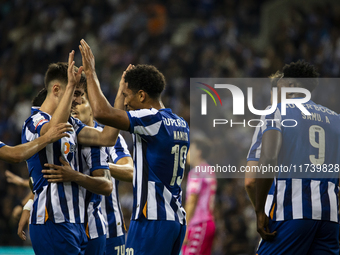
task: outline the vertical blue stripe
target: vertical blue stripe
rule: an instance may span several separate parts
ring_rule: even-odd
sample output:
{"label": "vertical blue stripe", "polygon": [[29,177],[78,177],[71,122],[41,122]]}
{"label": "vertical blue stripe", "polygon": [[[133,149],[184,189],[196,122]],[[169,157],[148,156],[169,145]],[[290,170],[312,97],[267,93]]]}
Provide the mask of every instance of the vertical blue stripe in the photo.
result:
{"label": "vertical blue stripe", "polygon": [[329,221],[330,219],[330,201],[328,193],[328,181],[327,179],[320,182],[320,196],[321,200],[322,218],[320,219]]}
{"label": "vertical blue stripe", "polygon": [[303,193],[302,191],[303,197],[303,214],[304,218],[312,219],[312,212],[311,207],[312,209],[311,196],[311,190],[310,186],[311,180],[309,179],[302,179],[302,185]]}
{"label": "vertical blue stripe", "polygon": [[286,179],[286,186],[284,198],[284,219],[292,219],[292,179]]}
{"label": "vertical blue stripe", "polygon": [[81,223],[79,207],[79,187],[76,183],[72,182],[71,183],[72,189],[73,205],[75,218],[75,222],[77,223]]}
{"label": "vertical blue stripe", "polygon": [[164,188],[164,185],[163,185],[159,183],[155,183],[156,194],[157,208],[157,218],[160,219],[164,219],[166,218],[165,201],[163,196],[162,196]]}
{"label": "vertical blue stripe", "polygon": [[33,209],[31,214],[32,214],[31,218],[31,222],[32,224],[36,224],[37,220],[37,207],[39,199],[40,194],[37,194],[37,198],[33,204],[33,208],[31,209]]}
{"label": "vertical blue stripe", "polygon": [[112,201],[112,197],[110,196],[106,196],[105,199],[105,203],[107,216],[109,233],[109,237],[115,237],[117,236],[116,221],[114,213],[113,203]]}
{"label": "vertical blue stripe", "polygon": [[54,222],[54,214],[51,201],[51,184],[49,184],[47,188],[46,195],[46,209],[48,213],[48,217],[50,220]]}
{"label": "vertical blue stripe", "polygon": [[57,183],[58,195],[59,193],[60,206],[62,210],[63,214],[65,217],[65,222],[69,222],[70,218],[69,217],[69,210],[67,205],[67,201],[66,197],[63,183]]}
{"label": "vertical blue stripe", "polygon": [[[92,168],[96,166],[100,166],[101,165],[100,154],[100,149],[99,147],[95,147],[94,146],[90,147],[91,149],[91,160]],[[92,174],[91,168],[90,170],[91,171],[90,173]]]}

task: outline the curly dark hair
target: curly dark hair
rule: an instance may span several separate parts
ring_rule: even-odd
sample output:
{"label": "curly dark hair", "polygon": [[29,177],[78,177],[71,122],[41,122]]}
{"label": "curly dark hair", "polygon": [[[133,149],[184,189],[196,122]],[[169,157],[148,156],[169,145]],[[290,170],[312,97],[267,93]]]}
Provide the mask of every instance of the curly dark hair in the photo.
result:
{"label": "curly dark hair", "polygon": [[132,69],[126,72],[125,80],[128,84],[128,88],[131,89],[135,94],[140,90],[145,91],[150,97],[154,99],[158,99],[161,93],[164,89],[166,84],[164,76],[155,66],[149,65],[137,65]]}
{"label": "curly dark hair", "polygon": [[314,66],[307,62],[303,60],[300,60],[296,62],[291,62],[290,64],[286,64],[283,68],[282,74],[283,73],[284,74],[284,78],[312,78],[310,79],[301,79],[300,82],[302,86],[310,91],[313,91],[318,84],[318,82],[315,78],[319,77],[319,74]]}

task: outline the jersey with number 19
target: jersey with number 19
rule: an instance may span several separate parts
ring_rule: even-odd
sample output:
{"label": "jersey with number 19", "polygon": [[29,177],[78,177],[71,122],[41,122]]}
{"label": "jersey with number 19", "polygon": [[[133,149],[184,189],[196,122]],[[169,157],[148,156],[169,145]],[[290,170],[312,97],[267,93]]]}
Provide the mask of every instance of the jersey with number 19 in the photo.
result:
{"label": "jersey with number 19", "polygon": [[133,133],[134,145],[134,167],[133,186],[134,200],[133,205],[132,220],[142,219],[153,220],[157,220],[176,221],[184,225],[186,224],[184,209],[181,204],[182,191],[180,186],[183,176],[186,157],[189,146],[189,127],[185,120],[177,116],[169,109],[163,109],[157,110],[152,108],[132,111],[127,112],[130,122],[130,127],[129,131]]}

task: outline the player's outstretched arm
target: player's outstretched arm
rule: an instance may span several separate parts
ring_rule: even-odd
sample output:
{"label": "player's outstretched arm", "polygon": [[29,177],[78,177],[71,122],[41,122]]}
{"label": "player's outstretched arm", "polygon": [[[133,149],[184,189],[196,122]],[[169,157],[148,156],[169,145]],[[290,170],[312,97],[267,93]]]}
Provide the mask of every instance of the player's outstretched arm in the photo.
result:
{"label": "player's outstretched arm", "polygon": [[103,131],[99,131],[98,129],[92,127],[86,126],[78,133],[77,138],[79,143],[86,146],[94,146],[107,147],[114,146],[116,142],[119,133],[118,129],[107,126],[104,127]]}
{"label": "player's outstretched arm", "polygon": [[71,125],[65,123],[61,123],[48,130],[46,134],[32,141],[27,143],[14,146],[3,146],[0,150],[0,159],[7,161],[11,163],[18,163],[23,161],[29,158],[38,152],[49,144],[54,142],[58,140],[63,137],[70,136],[65,132],[69,131],[73,131]]}
{"label": "player's outstretched arm", "polygon": [[131,157],[125,157],[120,159],[119,159],[116,164],[110,163],[109,164],[110,172],[112,177],[118,180],[128,182],[132,182],[133,178],[133,161]]}
{"label": "player's outstretched arm", "polygon": [[[257,219],[257,230],[261,236],[264,240],[269,241],[273,239],[276,235],[276,230],[271,234],[268,227],[269,219],[264,212],[267,195],[273,182],[273,178],[258,178],[256,181],[256,201],[255,208]],[[258,165],[269,166],[269,165],[273,167],[277,165],[277,160],[281,146],[282,142],[282,135],[279,131],[275,130],[269,130],[263,134],[262,142],[261,155]]]}
{"label": "player's outstretched arm", "polygon": [[83,66],[79,67],[78,71],[76,73],[74,70],[74,51],[72,50],[73,51],[69,54],[68,65],[68,83],[65,90],[64,94],[58,106],[53,114],[53,117],[49,122],[42,126],[40,133],[40,135],[42,135],[46,133],[50,128],[60,123],[65,123],[67,122],[70,115],[71,105],[72,107],[72,101],[75,91],[75,89],[80,80],[82,71],[83,71]]}
{"label": "player's outstretched arm", "polygon": [[48,179],[48,182],[54,183],[61,182],[74,182],[90,191],[94,193],[103,195],[107,196],[111,194],[113,187],[109,170],[105,169],[98,169],[92,172],[93,176],[89,176],[81,173],[72,169],[68,162],[61,157],[60,158],[61,166],[50,164],[46,164],[43,166],[50,168],[50,170],[42,170],[42,173],[44,173],[44,178]]}
{"label": "player's outstretched arm", "polygon": [[[94,56],[89,46],[85,41],[86,40],[81,40],[79,48],[81,52],[83,64],[87,81],[88,96],[93,112],[95,118],[100,122],[106,125],[117,128],[121,130],[128,130],[130,123],[127,113],[123,109],[123,105],[117,109],[111,106],[101,90],[99,81],[95,71],[95,61]],[[123,95],[120,93],[118,93],[116,99],[120,102],[124,101]]]}
{"label": "player's outstretched arm", "polygon": [[8,170],[6,170],[5,173],[6,179],[8,183],[10,183],[14,184],[18,186],[28,187],[29,189],[29,181],[28,179],[24,179],[17,175],[13,173]]}

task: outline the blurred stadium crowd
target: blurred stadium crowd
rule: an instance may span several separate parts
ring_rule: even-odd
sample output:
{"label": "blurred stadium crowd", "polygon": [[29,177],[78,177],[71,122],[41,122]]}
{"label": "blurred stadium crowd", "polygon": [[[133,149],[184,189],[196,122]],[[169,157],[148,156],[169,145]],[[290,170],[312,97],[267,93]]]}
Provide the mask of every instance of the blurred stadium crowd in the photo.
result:
{"label": "blurred stadium crowd", "polygon": [[[96,68],[102,88],[110,102],[113,103],[121,74],[130,63],[155,65],[167,78],[167,87],[163,97],[164,104],[186,120],[190,120],[190,107],[189,97],[190,77],[267,77],[285,64],[302,58],[316,65],[322,77],[339,77],[340,67],[340,5],[328,4],[312,4],[307,12],[298,6],[291,6],[288,15],[278,23],[275,30],[271,32],[267,46],[260,49],[254,43],[260,33],[262,8],[269,1],[261,0],[166,0],[162,1],[106,0],[101,1],[91,0],[68,1],[64,0],[3,0],[0,4],[0,140],[11,146],[20,143],[22,125],[30,113],[31,100],[43,86],[44,73],[49,63],[67,60],[68,52],[73,49],[77,51],[76,65],[81,65],[81,59],[78,49],[79,39],[84,38],[90,45],[96,58]],[[219,179],[218,193],[216,199],[216,214],[217,230],[213,254],[251,254],[257,245],[258,239],[255,226],[255,216],[244,189],[243,180],[235,179]],[[4,171],[0,171],[0,245],[26,245],[16,235],[17,221],[11,213],[29,191],[7,183],[4,175]],[[245,161],[250,140],[240,142],[235,136],[231,151],[224,151],[214,155],[237,165]],[[131,184],[121,184],[121,201],[128,225],[132,200],[132,191]],[[0,170],[8,169],[22,177],[29,177],[25,163],[11,165],[0,161]],[[128,134],[123,134],[127,139],[131,141]],[[183,180],[183,189],[187,180]]]}

